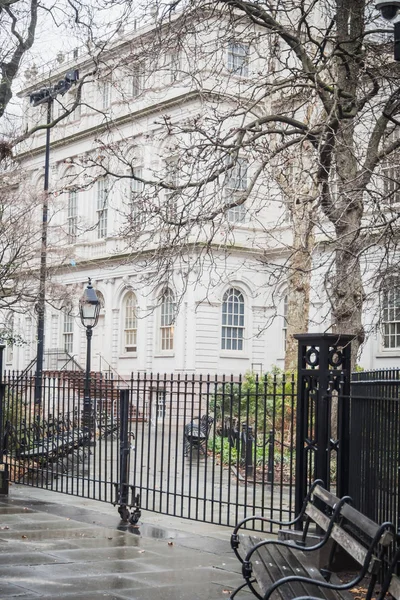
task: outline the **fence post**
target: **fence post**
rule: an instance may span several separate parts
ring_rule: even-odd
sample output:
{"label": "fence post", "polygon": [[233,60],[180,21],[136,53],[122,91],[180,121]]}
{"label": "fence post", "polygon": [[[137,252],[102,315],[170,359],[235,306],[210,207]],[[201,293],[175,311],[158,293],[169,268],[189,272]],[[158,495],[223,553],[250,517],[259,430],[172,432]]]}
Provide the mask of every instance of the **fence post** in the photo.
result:
{"label": "fence post", "polygon": [[274,475],[274,448],[275,444],[274,435],[274,430],[269,431],[268,446],[268,455],[267,478],[267,483],[273,483]]}
{"label": "fence post", "polygon": [[241,455],[244,460],[245,466],[245,472],[247,477],[251,477],[253,474],[253,444],[254,440],[252,427],[243,422],[242,427],[242,442]]}
{"label": "fence post", "polygon": [[119,407],[120,419],[120,463],[119,474],[118,501],[119,506],[118,511],[122,520],[129,520],[130,513],[127,507],[129,502],[129,455],[130,451],[129,442],[129,389],[120,389]]}
{"label": "fence post", "polygon": [[[331,422],[331,391],[334,390],[344,396],[349,396],[350,390],[351,362],[351,342],[354,336],[343,334],[313,334],[298,334],[294,336],[298,341],[298,367],[296,437],[296,471],[295,510],[297,515],[300,510],[307,492],[309,483],[314,479],[321,478],[329,489],[330,482]],[[338,495],[346,494],[348,484],[348,425],[349,403],[348,398],[341,401],[339,396],[338,423],[339,446],[338,465]]]}
{"label": "fence post", "polygon": [[9,482],[8,473],[8,465],[4,461],[5,441],[4,437],[5,433],[4,420],[5,422],[4,406],[5,388],[5,384],[3,380],[3,355],[5,347],[4,343],[0,342],[0,437],[1,443],[0,450],[1,454],[0,459],[0,495],[8,495],[8,486]]}

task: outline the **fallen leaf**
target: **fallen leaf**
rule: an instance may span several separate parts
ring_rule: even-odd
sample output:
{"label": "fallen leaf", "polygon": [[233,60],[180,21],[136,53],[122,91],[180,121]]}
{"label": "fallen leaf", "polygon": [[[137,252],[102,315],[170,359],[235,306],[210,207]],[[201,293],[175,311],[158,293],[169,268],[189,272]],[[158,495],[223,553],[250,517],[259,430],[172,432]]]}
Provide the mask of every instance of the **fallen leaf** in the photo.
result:
{"label": "fallen leaf", "polygon": [[230,590],[223,590],[222,593],[225,594],[230,594]]}
{"label": "fallen leaf", "polygon": [[20,536],[23,538],[21,539],[27,539],[27,536],[25,535]]}
{"label": "fallen leaf", "polygon": [[142,550],[139,550],[138,553],[143,553],[146,551]]}
{"label": "fallen leaf", "polygon": [[168,544],[169,546],[173,546],[175,544],[171,541],[169,541]]}

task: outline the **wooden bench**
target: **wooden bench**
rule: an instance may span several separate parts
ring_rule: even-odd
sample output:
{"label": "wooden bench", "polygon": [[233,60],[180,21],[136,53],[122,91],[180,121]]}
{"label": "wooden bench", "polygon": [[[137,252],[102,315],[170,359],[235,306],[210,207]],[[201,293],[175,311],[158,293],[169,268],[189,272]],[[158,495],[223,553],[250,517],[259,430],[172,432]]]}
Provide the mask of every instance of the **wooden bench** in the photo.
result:
{"label": "wooden bench", "polygon": [[[395,588],[400,590],[399,582],[394,575],[397,562],[390,559],[390,552],[396,557],[396,529],[392,523],[377,524],[352,507],[350,497],[338,498],[324,488],[321,481],[315,481],[311,487],[299,515],[293,520],[287,523],[263,517],[252,516],[245,519],[236,526],[231,537],[231,545],[242,566],[244,583],[231,594],[230,599],[234,598],[239,591],[247,586],[259,600],[267,600],[272,594],[284,600],[291,600],[295,598],[318,598],[322,600],[355,599],[348,591],[358,586],[368,575],[368,581],[365,598],[369,600],[374,596],[377,580],[385,581],[382,590],[383,598],[385,589]],[[304,521],[303,531],[299,533],[298,539],[290,540],[262,539],[256,536],[239,534],[245,526],[252,526],[255,520],[285,526],[292,526]],[[358,568],[351,575],[351,580],[345,583],[341,582],[333,572],[333,564],[339,550],[345,550],[350,556],[345,559],[349,571]],[[320,569],[317,558],[327,549],[325,562]],[[318,536],[310,545],[309,538],[311,533]]]}

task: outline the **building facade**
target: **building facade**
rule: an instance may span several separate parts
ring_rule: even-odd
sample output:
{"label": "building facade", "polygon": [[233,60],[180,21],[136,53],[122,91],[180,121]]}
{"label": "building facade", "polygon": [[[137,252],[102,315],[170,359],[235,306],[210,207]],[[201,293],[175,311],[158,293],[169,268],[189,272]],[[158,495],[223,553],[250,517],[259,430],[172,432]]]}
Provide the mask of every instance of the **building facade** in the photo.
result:
{"label": "building facade", "polygon": [[[101,301],[100,319],[93,333],[92,369],[127,378],[132,371],[237,374],[252,370],[260,373],[284,365],[286,332],[287,290],[285,271],[292,235],[281,190],[265,168],[265,176],[252,188],[253,175],[259,168],[251,147],[240,152],[231,169],[225,156],[212,156],[205,147],[201,155],[197,133],[184,125],[198,117],[199,127],[209,128],[210,136],[223,135],[224,130],[216,131],[216,113],[224,114],[224,128],[241,126],[236,113],[230,121],[229,114],[236,102],[250,103],[254,79],[268,71],[273,78],[272,52],[260,41],[256,27],[246,28],[239,21],[219,45],[214,22],[210,16],[181,45],[173,27],[160,44],[152,23],[122,36],[95,61],[90,50],[59,58],[49,74],[31,75],[22,94],[25,98],[41,87],[52,86],[70,69],[79,69],[81,85],[52,100],[52,119],[61,118],[51,130],[48,237],[47,247],[48,273],[45,336],[45,368],[58,369],[74,363],[84,366],[87,341],[78,316],[78,301],[90,276]],[[366,307],[369,335],[359,364],[367,368],[396,366],[400,353],[400,294],[396,288],[383,294],[382,307]],[[19,148],[25,193],[42,194],[45,134],[40,130]],[[7,348],[5,367],[22,369],[33,363],[36,352],[36,320],[34,312],[14,315],[10,328],[25,339],[25,345]],[[330,331],[330,310],[322,282],[324,278],[321,256],[316,253],[311,285],[310,331]],[[32,108],[26,100],[25,128],[45,122],[47,103]],[[200,184],[212,161],[220,161],[220,180]],[[219,206],[212,224],[205,217]]]}

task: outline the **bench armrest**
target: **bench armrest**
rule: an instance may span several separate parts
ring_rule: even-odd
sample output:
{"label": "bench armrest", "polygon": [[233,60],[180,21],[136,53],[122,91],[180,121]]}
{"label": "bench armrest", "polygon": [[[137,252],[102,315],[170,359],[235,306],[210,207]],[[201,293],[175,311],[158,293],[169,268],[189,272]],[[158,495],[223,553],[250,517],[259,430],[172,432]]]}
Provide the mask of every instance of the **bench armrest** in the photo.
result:
{"label": "bench armrest", "polygon": [[289,526],[294,524],[299,521],[302,515],[291,521],[282,521],[276,520],[258,515],[253,515],[248,517],[247,517],[238,523],[235,527],[231,535],[230,543],[233,550],[239,561],[243,564],[243,559],[239,553],[238,550],[240,542],[239,541],[239,529],[247,523],[258,521],[275,524],[282,526]]}

